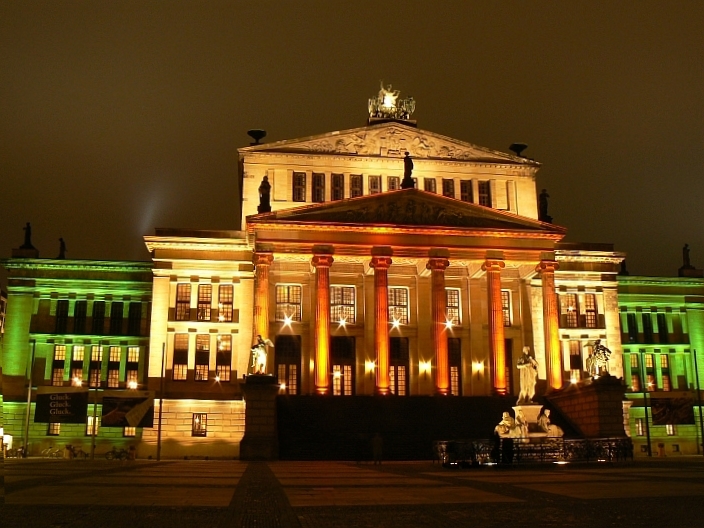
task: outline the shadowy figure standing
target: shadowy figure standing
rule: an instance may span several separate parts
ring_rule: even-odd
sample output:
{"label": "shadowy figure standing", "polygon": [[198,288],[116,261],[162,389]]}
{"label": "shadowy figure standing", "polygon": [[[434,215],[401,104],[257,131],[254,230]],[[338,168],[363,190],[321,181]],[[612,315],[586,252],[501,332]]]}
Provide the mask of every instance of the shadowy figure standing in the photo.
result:
{"label": "shadowy figure standing", "polygon": [[552,217],[549,216],[548,211],[548,200],[550,196],[547,192],[547,190],[543,189],[539,196],[539,220],[543,222],[552,223]]}
{"label": "shadowy figure standing", "polygon": [[268,176],[264,176],[258,190],[259,192],[260,203],[257,209],[259,214],[271,212],[270,195],[271,185],[268,180]]}
{"label": "shadowy figure standing", "polygon": [[414,166],[413,161],[408,151],[406,150],[404,160],[404,176],[401,185],[402,189],[414,188],[415,184],[412,178],[412,173]]}
{"label": "shadowy figure standing", "polygon": [[22,228],[25,232],[24,237],[24,244],[19,249],[37,249],[32,245],[31,238],[32,234],[32,230],[30,222],[26,222],[26,227]]}

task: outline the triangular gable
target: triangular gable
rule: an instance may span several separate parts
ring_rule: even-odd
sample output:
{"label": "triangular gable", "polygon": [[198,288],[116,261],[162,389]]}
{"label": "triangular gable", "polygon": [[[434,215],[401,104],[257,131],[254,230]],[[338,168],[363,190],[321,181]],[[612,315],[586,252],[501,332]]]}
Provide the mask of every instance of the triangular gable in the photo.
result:
{"label": "triangular gable", "polygon": [[252,226],[261,223],[268,224],[361,225],[380,226],[440,228],[479,229],[564,234],[564,228],[513,214],[415,189],[407,189],[382,193],[321,204],[317,204],[274,212],[248,216],[247,223]]}
{"label": "triangular gable", "polygon": [[403,156],[406,151],[416,158],[446,159],[450,160],[483,162],[540,167],[538,163],[529,159],[497,151],[396,122],[387,122],[349,130],[332,132],[303,138],[286,140],[238,149],[241,154],[252,152],[292,152],[381,157]]}

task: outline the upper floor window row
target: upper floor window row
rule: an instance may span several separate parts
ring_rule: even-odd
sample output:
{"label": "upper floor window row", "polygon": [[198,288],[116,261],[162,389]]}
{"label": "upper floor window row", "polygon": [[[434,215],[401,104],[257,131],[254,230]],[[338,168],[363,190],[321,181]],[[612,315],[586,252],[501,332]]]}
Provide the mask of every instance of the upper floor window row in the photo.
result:
{"label": "upper floor window row", "polygon": [[177,321],[189,321],[193,320],[204,321],[233,322],[235,313],[233,305],[234,295],[234,286],[230,284],[220,284],[215,287],[211,284],[199,284],[194,287],[189,283],[178,283],[176,287],[175,303],[173,319]]}
{"label": "upper floor window row", "polygon": [[680,342],[687,342],[687,337],[683,332],[681,320],[679,314],[670,314],[663,312],[657,312],[644,311],[640,312],[626,312],[625,319],[625,327],[621,330],[624,334],[623,342],[650,344],[666,344]]}
{"label": "upper floor window row", "polygon": [[604,314],[599,312],[599,305],[597,295],[593,293],[566,293],[559,294],[560,312],[560,328],[605,328]]}
{"label": "upper floor window row", "polygon": [[65,299],[61,299],[56,302],[54,325],[54,334],[65,334],[70,333],[82,335],[88,334],[103,335],[126,335],[139,336],[146,332],[146,328],[142,328],[143,316],[147,314],[143,309],[143,303],[139,301],[133,302],[112,301],[96,300],[98,301],[79,300],[73,301],[73,316],[71,321],[70,309],[71,301]]}

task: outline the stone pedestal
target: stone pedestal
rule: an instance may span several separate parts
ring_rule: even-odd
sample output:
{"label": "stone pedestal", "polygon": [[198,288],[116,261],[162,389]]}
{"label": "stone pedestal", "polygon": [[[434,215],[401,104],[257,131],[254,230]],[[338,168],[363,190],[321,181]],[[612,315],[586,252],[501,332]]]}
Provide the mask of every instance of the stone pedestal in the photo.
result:
{"label": "stone pedestal", "polygon": [[585,438],[625,437],[623,418],[623,404],[626,388],[622,379],[611,376],[601,376],[596,379],[588,379],[558,391],[554,391],[545,397],[579,430]]}
{"label": "stone pedestal", "polygon": [[240,460],[277,460],[279,451],[276,409],[276,397],[279,391],[278,379],[271,375],[249,375],[242,387],[246,404],[245,415],[245,433],[240,445]]}
{"label": "stone pedestal", "polygon": [[537,420],[542,406],[541,404],[524,404],[522,405],[517,405],[513,407],[514,411],[514,416],[517,416],[518,411],[522,411],[528,425],[537,424]]}

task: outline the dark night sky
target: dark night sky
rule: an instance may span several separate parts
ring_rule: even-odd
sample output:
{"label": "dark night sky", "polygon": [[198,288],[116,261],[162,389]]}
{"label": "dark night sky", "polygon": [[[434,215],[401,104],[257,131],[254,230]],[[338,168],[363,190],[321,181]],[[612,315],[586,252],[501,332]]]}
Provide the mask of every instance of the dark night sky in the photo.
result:
{"label": "dark night sky", "polygon": [[485,2],[468,0],[391,2],[375,1],[131,2],[2,2],[0,15],[0,258],[23,242],[23,225],[30,220],[42,258],[58,255],[58,237],[66,239],[69,258],[114,259],[149,259],[141,237],[157,227],[238,228],[239,202],[236,185],[237,147],[247,145],[249,128],[266,128],[272,141],[365,125],[367,98],[377,93],[380,79],[418,100],[415,117],[421,128],[503,151],[513,142],[528,143],[526,155],[543,163],[537,183],[551,194],[550,212],[557,223],[569,229],[568,241],[611,242],[627,253],[630,273],[676,275],[685,241],[692,247],[692,264],[704,268],[704,234],[700,220],[704,172],[704,1]]}

